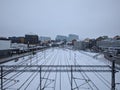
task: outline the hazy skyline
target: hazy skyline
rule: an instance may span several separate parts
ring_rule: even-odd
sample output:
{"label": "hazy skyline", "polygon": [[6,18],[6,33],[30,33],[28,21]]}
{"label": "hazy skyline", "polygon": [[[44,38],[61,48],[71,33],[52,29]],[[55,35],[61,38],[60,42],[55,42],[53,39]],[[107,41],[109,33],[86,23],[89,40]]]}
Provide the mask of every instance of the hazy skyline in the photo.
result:
{"label": "hazy skyline", "polygon": [[79,38],[87,38],[87,37],[91,38],[95,38],[99,36],[108,35],[106,36],[112,37],[116,35],[120,35],[120,0],[0,0],[0,36],[6,36],[4,37],[11,36],[23,36],[31,32],[36,34],[40,36],[49,36],[55,39],[56,35],[64,35],[68,36],[68,34],[75,34],[79,35]]}

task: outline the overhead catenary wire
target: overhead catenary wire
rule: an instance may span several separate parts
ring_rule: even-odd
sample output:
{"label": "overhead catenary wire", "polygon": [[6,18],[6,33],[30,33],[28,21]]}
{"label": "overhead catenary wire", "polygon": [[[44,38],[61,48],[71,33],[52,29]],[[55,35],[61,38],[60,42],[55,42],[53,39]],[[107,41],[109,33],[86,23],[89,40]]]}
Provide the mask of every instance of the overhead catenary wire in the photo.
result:
{"label": "overhead catenary wire", "polygon": [[[19,75],[23,74],[23,72],[21,73],[14,78],[14,79],[18,77]],[[10,80],[9,82],[5,85],[9,84]],[[13,76],[14,76],[14,75],[13,74]],[[11,77],[12,77],[12,76],[11,75]]]}
{"label": "overhead catenary wire", "polygon": [[[66,54],[68,53],[66,52],[70,50],[64,50],[65,51],[61,53],[63,54],[58,54],[61,52],[55,52],[57,51],[56,49],[54,53],[49,53],[50,58],[49,56],[48,58],[48,54],[46,54],[46,57],[43,61],[43,59],[38,61],[41,61],[37,63],[36,62],[35,58],[32,62],[32,65],[49,65],[51,66],[55,64],[51,64],[49,63],[54,61],[56,65],[57,60],[58,61],[61,62],[61,64],[59,65],[66,64],[64,65],[69,65],[73,64],[74,66],[74,54],[73,54],[74,52],[71,53],[72,57],[71,58],[73,59],[69,60],[68,57],[69,59],[69,54]],[[46,88],[51,88],[51,89],[53,88],[54,90],[58,88],[55,88],[58,83],[56,81],[58,77],[59,79],[60,75],[61,74],[57,74],[58,72],[53,73],[53,74],[49,74],[49,72],[48,72],[51,68],[50,67],[48,71],[47,70],[45,75],[45,72],[42,72],[42,77],[41,75],[42,79],[42,89],[45,86],[44,90]],[[91,82],[92,81],[88,79],[91,77],[87,78],[88,74],[87,73],[79,72],[80,73],[79,76],[81,76],[83,78],[81,74],[83,74],[83,76],[87,79],[83,79],[84,82],[86,80],[91,81],[87,83],[85,83],[79,84],[78,79],[79,81],[79,77],[77,80],[77,76],[78,74],[73,73],[73,84],[74,82],[73,87],[74,85],[73,90],[76,89],[88,89],[87,87],[89,87],[89,89],[93,90],[95,90],[93,89],[98,90],[100,89],[96,89],[96,88],[93,84],[93,83],[95,84],[97,83],[92,82],[94,83]],[[23,87],[22,89],[29,89],[29,88],[32,83],[38,76],[38,74],[36,78],[35,76],[35,74],[34,74]],[[103,80],[106,84],[110,82],[106,82],[108,81],[103,79],[104,78],[102,75],[98,75],[101,73],[96,73],[99,78]],[[67,83],[69,83],[71,79],[70,76],[70,72],[64,72],[67,73],[68,80],[69,82]],[[64,85],[62,84],[63,80],[62,82],[63,74],[61,77],[61,88],[62,90]],[[39,82],[35,85],[38,86],[38,89],[35,90],[39,90],[39,86],[40,86]],[[81,87],[82,84],[86,86],[86,87],[87,88]],[[17,85],[21,85],[25,80],[20,80],[23,81],[23,82],[19,84]],[[16,77],[15,80],[16,80],[20,77]],[[56,60],[54,57],[54,56],[58,58]],[[62,61],[63,59],[64,61],[64,63],[62,63]],[[78,66],[80,63],[77,62]],[[77,55],[76,58],[78,58],[78,55],[76,54]],[[64,57],[60,57],[62,56],[64,55]],[[11,84],[11,83],[7,85],[7,86]],[[35,77],[34,79],[31,78]],[[78,87],[81,86],[79,87],[81,88],[76,88]],[[75,60],[78,61],[78,59]],[[60,70],[59,67],[58,70]],[[11,73],[10,77],[12,75]],[[87,76],[85,75],[86,73],[87,75]],[[90,88],[91,85],[92,88]],[[23,69],[25,68],[20,68]],[[57,67],[56,70],[57,72]],[[22,76],[25,74],[21,75]],[[9,76],[8,74],[7,77]],[[8,87],[11,88],[13,87]],[[94,71],[93,73],[95,73]],[[52,77],[50,76],[52,75]],[[48,75],[48,79],[47,77]],[[46,85],[45,83],[46,81]],[[66,68],[67,70],[67,67]],[[27,68],[26,69],[27,71]]]}
{"label": "overhead catenary wire", "polygon": [[[15,74],[8,78],[13,79],[14,79],[18,77],[22,74],[23,74],[23,72],[19,72]],[[6,82],[6,84],[5,83],[4,81],[4,86],[8,84],[12,81],[5,80],[9,82]],[[27,69],[25,66],[23,69]],[[29,63],[26,61],[25,59],[26,63]],[[21,64],[20,63],[20,65],[21,65]]]}
{"label": "overhead catenary wire", "polygon": [[23,89],[26,90],[30,84],[36,77],[39,73],[37,72],[34,76],[30,81],[28,84],[29,85],[25,85],[27,86]]}
{"label": "overhead catenary wire", "polygon": [[[106,85],[110,89],[110,85],[112,83],[108,82],[102,75],[100,75],[100,73],[97,72],[93,72],[97,78],[99,78],[101,80],[101,82],[103,82],[105,86]],[[89,56],[89,57],[93,58],[92,55],[87,54],[85,52],[81,54],[83,54]],[[92,63],[90,65],[91,65]],[[81,53],[81,52],[80,52]],[[109,84],[109,85],[108,84]]]}
{"label": "overhead catenary wire", "polygon": [[[52,60],[55,57],[57,56],[58,53],[56,53],[55,55],[52,55],[52,57],[48,58],[49,59],[49,61]],[[43,79],[47,73],[46,71],[42,77]],[[39,90],[40,84],[37,86],[37,90]],[[46,65],[48,62],[47,63],[42,63],[42,65]],[[53,61],[50,62],[50,65],[52,65]],[[43,82],[43,80],[42,81]],[[46,58],[47,59],[47,58]],[[48,61],[48,60],[47,61]]]}
{"label": "overhead catenary wire", "polygon": [[[92,81],[86,74],[85,72],[81,72],[80,70],[80,72],[82,76],[86,81],[86,79],[90,80],[94,87],[98,90],[100,90],[98,88]],[[93,90],[94,90],[92,86],[88,83],[89,87]],[[76,64],[79,65],[77,61],[76,60]],[[73,59],[72,62],[74,63]]]}
{"label": "overhead catenary wire", "polygon": [[[82,73],[81,71],[81,74],[84,79],[82,80],[86,80],[86,79]],[[88,84],[91,88],[93,90],[92,86],[88,83]],[[77,90],[78,89],[79,89],[78,85],[76,84]],[[74,61],[70,59],[73,63],[75,62]],[[75,84],[76,82],[74,78],[74,80]],[[76,65],[77,63],[78,62],[75,63]],[[68,60],[68,59],[67,58],[67,60]]]}
{"label": "overhead catenary wire", "polygon": [[[70,64],[67,57],[66,56],[65,62],[66,60],[66,64],[70,65]],[[69,82],[71,82],[70,79],[69,73],[67,71],[68,74]],[[76,87],[78,86],[74,78],[73,77]],[[76,89],[79,90],[79,88]],[[65,58],[65,55],[64,56]],[[71,57],[71,56],[70,55],[70,57]],[[71,61],[71,58],[70,59]]]}
{"label": "overhead catenary wire", "polygon": [[[50,71],[49,71],[47,76],[47,80],[46,78],[44,85],[42,89],[44,89],[46,86],[48,79],[50,75]],[[51,61],[50,66],[51,64],[54,65],[55,61]]]}
{"label": "overhead catenary wire", "polygon": [[[29,80],[32,76],[26,80],[21,86],[20,88]],[[34,73],[33,72],[33,74],[34,74]]]}

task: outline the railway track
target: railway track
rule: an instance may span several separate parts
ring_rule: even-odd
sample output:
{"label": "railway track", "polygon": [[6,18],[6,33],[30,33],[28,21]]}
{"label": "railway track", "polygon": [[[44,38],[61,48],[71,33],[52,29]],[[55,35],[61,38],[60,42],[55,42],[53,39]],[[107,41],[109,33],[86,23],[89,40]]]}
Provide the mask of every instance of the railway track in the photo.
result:
{"label": "railway track", "polygon": [[[104,84],[105,89],[108,90],[110,89],[110,81],[103,76],[109,74],[104,74],[96,72],[93,72],[95,71],[89,73],[85,72],[82,72],[78,70],[78,72],[73,73],[71,73],[71,72],[67,66],[71,66],[84,65],[93,65],[96,63],[93,63],[94,60],[90,62],[86,59],[84,60],[84,64],[81,58],[82,57],[84,56],[77,51],[71,51],[71,53],[69,53],[70,51],[71,50],[58,48],[54,50],[53,49],[49,49],[44,52],[44,51],[39,53],[31,58],[25,58],[24,62],[22,62],[22,61],[15,65],[21,66],[24,65],[22,66],[27,65],[23,68],[19,68],[18,70],[23,70],[35,69],[39,71],[41,69],[38,67],[35,68],[31,67],[32,68],[28,67],[27,66],[32,65],[40,65],[44,67],[44,66],[48,65],[48,67],[42,69],[45,69],[45,71],[42,71],[41,76],[39,72],[11,72],[5,75],[3,79],[4,79],[3,86],[6,90],[11,88],[13,90],[33,90],[31,86],[34,86],[34,90],[58,90],[59,87],[59,90],[68,89],[70,90],[72,87],[72,90],[87,90],[85,89],[94,90],[101,90],[99,85],[95,83],[94,77],[93,79],[92,76],[94,76],[96,80],[100,80],[98,81],[102,83],[102,85]],[[57,65],[64,66],[66,67],[62,68],[59,68],[60,72],[56,72],[57,69]],[[55,71],[55,72],[52,72],[51,69],[53,69],[54,66],[56,66]],[[66,72],[61,72],[62,69],[66,68]],[[14,68],[8,68],[12,70],[16,69]],[[75,67],[73,70],[73,72],[75,71]],[[65,87],[66,84],[69,87]],[[30,63],[30,59],[32,60]],[[83,69],[81,68],[80,68],[81,70]],[[65,83],[65,85],[64,84],[62,83]],[[39,78],[41,77],[41,79]],[[64,79],[65,77],[65,81]],[[37,84],[34,84],[35,83]]]}

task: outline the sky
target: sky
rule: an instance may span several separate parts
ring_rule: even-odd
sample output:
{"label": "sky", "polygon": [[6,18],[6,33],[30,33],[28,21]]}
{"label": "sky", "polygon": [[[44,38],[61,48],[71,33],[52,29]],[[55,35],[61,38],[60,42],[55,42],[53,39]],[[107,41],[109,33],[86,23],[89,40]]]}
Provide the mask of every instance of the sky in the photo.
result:
{"label": "sky", "polygon": [[54,39],[57,35],[64,35],[68,36],[68,34],[75,34],[79,35],[79,38],[94,38],[105,35],[112,37],[116,35],[120,35],[120,0],[0,0],[0,37],[19,36],[23,36],[30,33],[39,35],[40,36],[49,36]]}

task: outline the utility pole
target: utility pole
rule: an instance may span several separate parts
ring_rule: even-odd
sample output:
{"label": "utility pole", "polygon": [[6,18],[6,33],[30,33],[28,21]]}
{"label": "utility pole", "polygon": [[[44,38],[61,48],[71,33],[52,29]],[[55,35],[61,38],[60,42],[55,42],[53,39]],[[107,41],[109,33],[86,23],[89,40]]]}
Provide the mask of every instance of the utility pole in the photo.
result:
{"label": "utility pole", "polygon": [[1,90],[3,90],[3,67],[1,67]]}
{"label": "utility pole", "polygon": [[112,76],[111,79],[112,77],[111,86],[111,90],[115,90],[115,60],[113,58],[112,65]]}
{"label": "utility pole", "polygon": [[41,66],[40,67],[40,90],[42,90],[42,79],[41,72],[42,74]]}
{"label": "utility pole", "polygon": [[74,64],[76,67],[76,53],[74,53]]}
{"label": "utility pole", "polygon": [[69,58],[71,61],[71,50],[69,50]]}
{"label": "utility pole", "polygon": [[71,90],[73,90],[73,74],[72,65],[71,68]]}
{"label": "utility pole", "polygon": [[44,48],[44,60],[46,57],[46,52]]}

